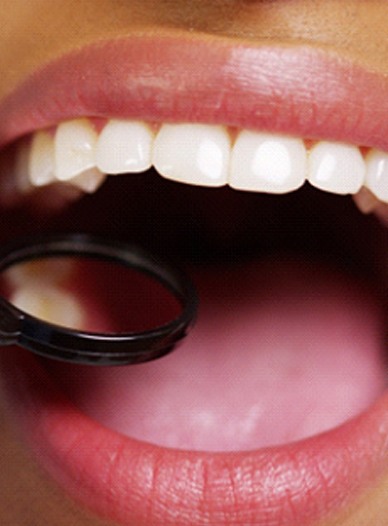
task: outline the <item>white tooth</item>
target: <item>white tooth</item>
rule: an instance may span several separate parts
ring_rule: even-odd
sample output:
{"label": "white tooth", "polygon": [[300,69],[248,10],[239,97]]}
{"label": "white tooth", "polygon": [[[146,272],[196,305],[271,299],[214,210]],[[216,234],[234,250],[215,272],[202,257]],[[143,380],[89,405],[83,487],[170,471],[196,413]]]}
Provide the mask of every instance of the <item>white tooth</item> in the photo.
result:
{"label": "white tooth", "polygon": [[260,133],[244,130],[238,136],[232,151],[229,185],[236,189],[275,193],[285,193],[295,190],[304,184],[306,173],[306,149],[302,140],[265,133]]}
{"label": "white tooth", "polygon": [[308,168],[308,179],[311,184],[317,188],[338,194],[356,194],[360,189],[364,183],[366,172],[365,162],[359,149],[355,146],[339,143],[320,141],[310,149]]}
{"label": "white tooth", "polygon": [[145,122],[131,121],[110,120],[102,131],[98,139],[96,154],[96,163],[98,168],[103,172],[109,174],[132,173],[148,170],[152,164],[152,147],[154,139],[154,135],[150,127]]}
{"label": "white tooth", "polygon": [[153,163],[157,171],[166,178],[185,183],[207,186],[222,186],[226,184],[229,164],[230,150],[230,139],[227,129],[222,126],[217,126],[197,124],[166,124],[161,127],[155,141],[153,155]]}
{"label": "white tooth", "polygon": [[55,181],[55,160],[54,139],[47,131],[38,131],[33,135],[29,161],[29,177],[32,185],[38,187],[47,185]]}
{"label": "white tooth", "polygon": [[366,162],[367,170],[365,186],[382,202],[388,202],[388,154],[384,152],[376,150],[370,150],[366,157]]}
{"label": "white tooth", "polygon": [[61,181],[66,181],[90,169],[95,167],[95,154],[98,135],[87,118],[83,119],[78,119],[62,123],[58,127],[55,136],[55,177]]}
{"label": "white tooth", "polygon": [[30,285],[15,290],[10,299],[11,303],[20,309],[38,318],[48,322],[65,326],[77,329],[81,329],[84,321],[83,311],[80,304],[75,298],[65,291],[50,287],[39,286],[39,287]]}
{"label": "white tooth", "polygon": [[82,190],[87,193],[94,193],[104,182],[108,175],[100,172],[97,168],[93,168],[74,177],[68,181],[68,183]]}

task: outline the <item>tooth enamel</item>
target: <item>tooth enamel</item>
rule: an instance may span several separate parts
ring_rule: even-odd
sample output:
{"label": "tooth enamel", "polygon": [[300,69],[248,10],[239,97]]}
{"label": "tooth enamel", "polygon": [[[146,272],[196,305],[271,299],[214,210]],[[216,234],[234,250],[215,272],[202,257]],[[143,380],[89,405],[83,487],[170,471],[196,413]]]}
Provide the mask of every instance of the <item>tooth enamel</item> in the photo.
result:
{"label": "tooth enamel", "polygon": [[90,169],[95,167],[95,153],[98,136],[88,119],[78,119],[62,123],[58,127],[55,136],[55,174],[57,179],[61,181],[67,181],[80,174]]}
{"label": "tooth enamel", "polygon": [[165,124],[160,129],[155,140],[153,155],[153,163],[157,171],[166,178],[185,183],[207,186],[222,186],[226,184],[229,164],[230,150],[230,138],[226,127],[197,124]]}
{"label": "tooth enamel", "polygon": [[[307,180],[317,188],[339,194],[353,194],[355,203],[363,213],[369,213],[375,209],[379,201],[388,202],[388,153],[370,149],[365,161],[359,148],[348,144],[325,141],[316,142],[261,132],[240,130],[232,148],[228,127],[193,123],[162,124],[156,136],[151,125],[143,121],[109,120],[98,136],[89,119],[82,118],[60,123],[53,138],[47,130],[34,133],[30,145],[22,145],[17,156],[15,170],[18,189],[23,193],[29,193],[34,187],[40,187],[59,181],[66,183],[62,189],[73,187],[92,194],[104,181],[107,174],[137,173],[148,170],[153,164],[158,172],[168,179],[190,184],[215,187],[227,184],[236,189],[260,192],[285,193],[298,189]],[[364,184],[370,193],[360,191]]]}
{"label": "tooth enamel", "polygon": [[79,175],[74,177],[68,181],[70,184],[82,190],[87,193],[94,193],[103,183],[107,177],[107,175],[100,172],[97,168],[93,168],[84,172]]}
{"label": "tooth enamel", "polygon": [[110,120],[102,131],[98,139],[96,154],[96,163],[98,168],[103,172],[109,174],[132,173],[146,171],[151,167],[152,161],[152,148],[154,139],[154,135],[150,127],[145,122],[130,121]]}
{"label": "tooth enamel", "polygon": [[55,168],[55,160],[54,139],[48,132],[40,131],[33,135],[29,161],[29,177],[32,185],[38,187],[46,185],[55,181],[55,176],[54,172]]}
{"label": "tooth enamel", "polygon": [[381,202],[388,202],[388,154],[377,150],[371,150],[366,157],[366,165],[367,169],[365,185]]}
{"label": "tooth enamel", "polygon": [[283,193],[295,190],[304,184],[306,174],[306,149],[301,139],[277,136],[271,134],[254,132],[245,130],[240,133],[232,150],[229,184],[234,189],[247,190],[276,193]]}
{"label": "tooth enamel", "polygon": [[83,324],[83,313],[80,305],[72,296],[64,291],[52,287],[36,286],[31,285],[15,290],[9,301],[20,309],[36,317],[45,321],[77,329],[81,329]]}
{"label": "tooth enamel", "polygon": [[360,189],[364,183],[366,172],[365,162],[359,149],[355,146],[339,143],[320,141],[310,150],[308,165],[308,179],[310,183],[317,188],[338,194],[356,194]]}

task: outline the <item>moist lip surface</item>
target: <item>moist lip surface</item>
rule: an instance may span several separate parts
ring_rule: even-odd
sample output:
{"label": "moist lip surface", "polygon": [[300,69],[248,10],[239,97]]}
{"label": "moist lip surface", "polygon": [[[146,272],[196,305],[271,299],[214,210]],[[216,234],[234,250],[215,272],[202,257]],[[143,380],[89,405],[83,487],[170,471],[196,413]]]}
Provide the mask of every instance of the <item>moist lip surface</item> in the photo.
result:
{"label": "moist lip surface", "polygon": [[118,117],[136,117],[147,120],[219,123],[240,127],[283,133],[306,138],[332,139],[388,150],[388,80],[338,56],[309,47],[279,46],[251,46],[243,42],[239,45],[226,39],[210,39],[179,37],[153,37],[145,35],[90,45],[56,60],[31,76],[0,105],[0,146],[38,128],[44,128],[75,116]]}
{"label": "moist lip surface", "polygon": [[[380,475],[387,455],[388,399],[385,393],[367,411],[336,429],[292,444],[249,451],[214,453],[160,447],[128,437],[108,429],[84,414],[65,398],[43,366],[24,352],[1,357],[9,380],[5,379],[11,410],[19,416],[24,435],[38,454],[39,461],[68,492],[101,514],[124,522],[177,524],[241,523],[283,526],[311,524],[348,503]],[[385,80],[310,49],[229,47],[225,41],[216,46],[191,40],[180,40],[140,38],[96,45],[64,58],[33,76],[1,105],[0,143],[4,144],[28,132],[77,115],[139,117],[156,120],[221,122],[232,125],[292,133],[301,136],[340,139],[386,149],[387,108],[384,99],[388,86]],[[187,64],[195,60],[196,67],[188,71]],[[356,86],[350,79],[358,77]],[[198,90],[198,79],[204,88]]]}

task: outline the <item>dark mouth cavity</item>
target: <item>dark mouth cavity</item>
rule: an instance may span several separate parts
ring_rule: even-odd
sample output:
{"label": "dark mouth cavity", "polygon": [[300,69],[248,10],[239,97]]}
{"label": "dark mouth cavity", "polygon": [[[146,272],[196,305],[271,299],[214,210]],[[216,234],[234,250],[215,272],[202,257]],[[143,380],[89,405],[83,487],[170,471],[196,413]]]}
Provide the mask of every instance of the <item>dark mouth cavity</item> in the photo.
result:
{"label": "dark mouth cavity", "polygon": [[[197,400],[192,409],[194,415],[218,394],[206,395],[211,384],[221,384],[218,393],[231,374],[228,367],[239,377],[234,360],[240,348],[227,349],[214,340],[225,325],[217,315],[223,307],[222,316],[229,316],[222,299],[244,310],[245,299],[252,300],[249,284],[239,282],[238,275],[264,269],[275,290],[277,275],[286,283],[288,273],[296,272],[293,287],[300,283],[305,268],[310,280],[319,275],[318,294],[325,295],[324,272],[316,272],[317,265],[349,276],[372,292],[377,304],[385,306],[387,246],[387,232],[374,216],[362,216],[350,198],[324,193],[306,185],[296,192],[279,196],[240,192],[228,188],[210,189],[169,182],[151,170],[145,174],[110,177],[95,194],[85,196],[61,210],[56,211],[45,206],[45,201],[55,189],[45,190],[16,208],[3,211],[4,241],[12,237],[47,233],[86,232],[136,243],[191,271],[196,280],[199,274],[200,310],[199,330],[173,356],[172,361],[168,358],[155,362],[156,366],[136,366],[120,372],[76,370],[60,364],[46,364],[71,398],[82,410],[111,427],[135,437],[171,447],[218,450],[245,449],[297,439],[326,428],[326,419],[299,435],[281,428],[283,409],[279,410],[279,424],[257,423],[257,431],[251,431],[236,442],[234,432],[221,444],[218,437],[225,418],[232,419],[233,426],[242,426],[244,411],[256,402],[252,397],[259,396],[250,368],[244,371],[246,388],[232,415],[223,396],[212,408],[206,407],[211,414],[224,414],[212,430],[187,422],[187,412],[192,400],[191,390],[205,389],[205,400]],[[163,411],[160,400],[174,412],[175,429],[193,428],[185,437],[158,433],[159,417],[154,419],[155,426],[140,428],[128,415],[137,414],[135,422],[142,422],[147,411]],[[119,415],[116,422],[109,407],[115,404],[112,389],[116,381],[124,383],[128,399],[128,413]],[[267,401],[275,415],[277,410],[268,400],[276,400],[284,385],[289,385],[299,404],[290,370],[286,373],[274,365],[274,378],[279,374],[279,385]],[[264,275],[259,277],[254,285],[254,296],[260,296],[262,289],[265,299],[259,315],[265,315],[266,303],[273,309],[279,289],[272,300]],[[172,398],[168,395],[176,380],[175,370],[184,376],[191,370],[190,379],[175,387],[177,395]],[[163,394],[151,403],[144,386],[157,385]],[[274,360],[282,342],[274,342],[273,348],[263,360]],[[255,365],[257,350],[243,346],[250,362]],[[292,338],[303,338],[303,318],[296,322],[299,326]],[[130,411],[130,399],[140,397],[136,413]],[[371,400],[382,384],[377,385],[364,399]],[[296,355],[296,370],[303,367],[303,357]],[[348,414],[356,413],[365,403],[355,404]],[[276,266],[284,260],[295,261],[288,267]],[[260,376],[261,361],[258,357],[255,374]],[[177,396],[182,402],[180,408],[172,405]],[[302,375],[306,386],[309,382],[306,370]],[[308,391],[307,386],[300,395],[304,401]],[[258,333],[259,347],[265,343]],[[202,299],[206,316],[201,315]],[[326,351],[317,348],[317,357]],[[286,301],[294,301],[287,291]],[[329,351],[328,356],[335,356],[338,351]],[[290,427],[300,428],[290,421]],[[344,418],[339,415],[335,422]]]}
{"label": "dark mouth cavity", "polygon": [[2,243],[31,235],[83,232],[130,242],[156,253],[172,263],[185,266],[230,263],[238,263],[268,259],[299,258],[307,261],[324,263],[366,281],[380,292],[381,300],[384,296],[381,292],[386,290],[387,274],[384,267],[388,257],[388,232],[373,215],[363,215],[358,211],[351,198],[322,192],[306,184],[300,190],[284,195],[264,194],[238,191],[228,188],[207,188],[181,184],[166,180],[152,169],[145,173],[110,177],[96,193],[84,196],[63,206],[65,192],[57,185],[37,190],[12,207],[4,207],[1,213]]}
{"label": "dark mouth cavity", "polygon": [[298,191],[285,195],[263,194],[237,191],[226,187],[216,189],[190,186],[165,180],[152,169],[145,173],[110,177],[95,194],[84,196],[63,208],[61,195],[62,191],[53,186],[37,191],[14,207],[3,209],[1,216],[3,228],[2,243],[29,235],[83,232],[124,240],[141,246],[162,256],[173,263],[204,265],[210,263],[231,263],[287,256],[326,263],[346,272],[366,279],[372,286],[385,287],[385,262],[387,258],[387,231],[373,215],[362,215],[349,197],[334,195],[317,190],[307,184]]}

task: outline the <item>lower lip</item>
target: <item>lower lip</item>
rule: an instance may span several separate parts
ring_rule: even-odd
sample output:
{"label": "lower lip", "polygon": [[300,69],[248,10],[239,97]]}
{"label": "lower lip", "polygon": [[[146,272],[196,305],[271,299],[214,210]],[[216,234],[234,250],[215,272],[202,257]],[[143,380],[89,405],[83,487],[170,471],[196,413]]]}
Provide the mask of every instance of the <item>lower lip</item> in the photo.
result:
{"label": "lower lip", "polygon": [[311,525],[351,504],[370,484],[379,480],[388,457],[388,393],[384,394],[368,411],[334,430],[293,444],[247,452],[213,453],[174,450],[155,446],[125,437],[106,428],[84,415],[64,397],[39,361],[29,354],[15,349],[15,353],[5,353],[1,358],[1,370],[8,372],[2,379],[10,413],[20,429],[23,439],[33,451],[38,464],[75,499],[101,516],[127,524],[165,524],[180,526],[184,524],[245,524],[287,526]]}

